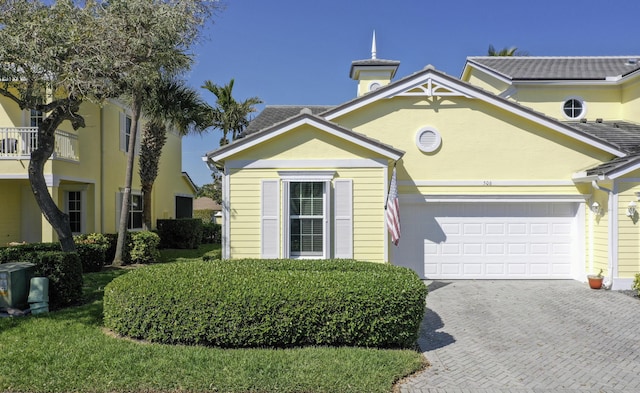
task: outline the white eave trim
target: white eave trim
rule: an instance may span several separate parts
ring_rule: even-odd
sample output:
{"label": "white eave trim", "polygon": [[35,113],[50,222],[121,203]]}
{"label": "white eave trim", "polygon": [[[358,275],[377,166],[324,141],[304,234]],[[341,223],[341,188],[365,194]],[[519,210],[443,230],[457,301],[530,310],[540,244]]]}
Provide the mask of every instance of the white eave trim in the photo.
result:
{"label": "white eave trim", "polygon": [[463,70],[462,74],[463,78],[467,72],[472,72],[467,68],[474,68],[491,76],[506,84],[510,85],[513,83],[512,79],[505,75],[484,66],[471,60],[467,59],[467,61]]}
{"label": "white eave trim", "polygon": [[484,202],[507,203],[540,202],[570,202],[585,203],[584,195],[580,194],[570,194],[564,195],[560,194],[538,195],[506,195],[502,194],[472,195],[461,194],[441,195],[433,194],[411,195],[401,194],[399,197],[400,203],[420,203],[425,202],[430,203],[445,202],[458,203],[469,202],[480,203]]}

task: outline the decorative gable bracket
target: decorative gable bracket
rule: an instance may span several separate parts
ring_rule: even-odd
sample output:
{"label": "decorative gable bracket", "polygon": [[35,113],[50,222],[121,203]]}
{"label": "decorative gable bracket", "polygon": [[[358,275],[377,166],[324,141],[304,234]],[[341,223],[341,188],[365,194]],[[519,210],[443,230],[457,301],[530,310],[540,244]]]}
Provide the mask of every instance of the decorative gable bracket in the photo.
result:
{"label": "decorative gable bracket", "polygon": [[459,97],[472,98],[472,97],[440,82],[436,81],[432,78],[428,78],[425,83],[411,88],[403,92],[396,95],[397,96],[418,96],[437,97],[454,96]]}

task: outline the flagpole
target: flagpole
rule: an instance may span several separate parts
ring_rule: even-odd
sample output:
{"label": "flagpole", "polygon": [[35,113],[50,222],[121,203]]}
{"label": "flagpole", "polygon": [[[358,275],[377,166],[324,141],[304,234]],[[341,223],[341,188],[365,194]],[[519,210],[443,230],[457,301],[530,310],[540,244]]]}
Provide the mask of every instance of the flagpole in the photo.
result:
{"label": "flagpole", "polygon": [[[387,208],[389,196],[389,194],[391,186],[391,182],[390,180],[388,187],[387,194],[387,198],[386,196],[384,208],[386,210]],[[396,168],[397,161],[394,161],[393,169],[394,168]]]}

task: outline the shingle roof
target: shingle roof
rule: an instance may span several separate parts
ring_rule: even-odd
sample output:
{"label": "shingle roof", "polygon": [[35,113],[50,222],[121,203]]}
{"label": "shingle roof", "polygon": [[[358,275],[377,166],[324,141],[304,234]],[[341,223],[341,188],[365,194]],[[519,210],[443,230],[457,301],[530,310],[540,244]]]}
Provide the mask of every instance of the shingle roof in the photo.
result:
{"label": "shingle roof", "polygon": [[618,146],[622,150],[631,153],[640,151],[640,124],[631,123],[626,121],[597,121],[595,122],[567,122],[565,123],[576,129]]}
{"label": "shingle roof", "polygon": [[269,127],[275,124],[298,115],[300,114],[303,109],[308,108],[312,114],[318,114],[333,108],[333,106],[311,106],[298,105],[294,106],[266,106],[258,116],[253,119],[245,130],[245,134],[248,135]]}
{"label": "shingle roof", "polygon": [[634,56],[594,57],[471,57],[467,59],[468,63],[477,65],[494,72],[508,79],[515,80],[605,80],[609,78],[623,77],[640,69],[640,55]]}
{"label": "shingle roof", "polygon": [[627,169],[631,166],[635,165],[640,159],[640,153],[636,153],[631,155],[630,155],[613,159],[612,160],[589,169],[588,168],[586,172],[587,176],[598,175],[609,175],[613,173],[618,171]]}

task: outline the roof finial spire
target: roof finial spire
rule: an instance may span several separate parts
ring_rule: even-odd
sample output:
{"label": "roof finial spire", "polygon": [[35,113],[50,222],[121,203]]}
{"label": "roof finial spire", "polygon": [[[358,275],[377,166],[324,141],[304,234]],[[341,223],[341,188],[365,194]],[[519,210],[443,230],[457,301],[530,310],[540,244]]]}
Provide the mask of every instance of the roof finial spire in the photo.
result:
{"label": "roof finial spire", "polygon": [[377,57],[376,38],[375,29],[373,32],[372,46],[371,51],[371,57],[372,59],[376,59]]}

